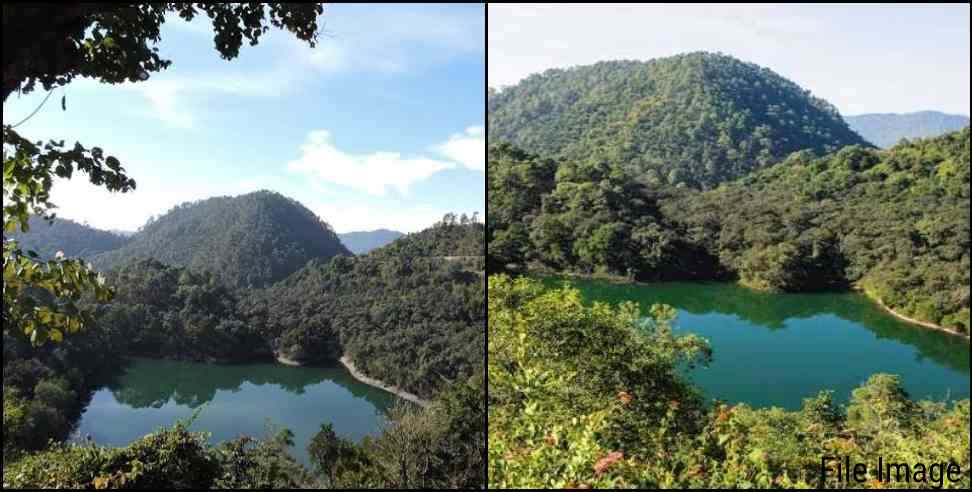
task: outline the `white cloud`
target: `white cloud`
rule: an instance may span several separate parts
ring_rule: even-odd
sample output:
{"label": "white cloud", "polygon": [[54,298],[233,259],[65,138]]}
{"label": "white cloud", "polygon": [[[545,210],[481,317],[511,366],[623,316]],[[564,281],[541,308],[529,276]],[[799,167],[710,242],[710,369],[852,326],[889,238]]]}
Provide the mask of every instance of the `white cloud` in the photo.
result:
{"label": "white cloud", "polygon": [[118,87],[135,92],[143,96],[149,104],[150,110],[147,115],[175,128],[192,129],[199,118],[199,108],[204,106],[193,104],[193,100],[219,94],[247,97],[271,97],[281,95],[296,79],[281,67],[274,70],[253,74],[218,75],[214,74],[192,77],[167,77],[158,75],[144,82],[122,84]]}
{"label": "white cloud", "polygon": [[432,148],[437,152],[451,160],[460,164],[469,169],[485,172],[486,150],[485,130],[484,126],[475,126],[466,129],[465,133],[452,135],[448,141]]}
{"label": "white cloud", "polygon": [[406,158],[397,152],[376,152],[368,154],[357,155],[342,151],[333,145],[328,130],[315,130],[309,134],[306,141],[301,147],[301,157],[287,164],[288,171],[306,174],[313,178],[379,196],[385,195],[387,187],[393,187],[404,195],[412,184],[425,179],[443,170],[454,168],[455,164],[445,161],[421,157]]}
{"label": "white cloud", "polygon": [[56,180],[52,188],[52,200],[59,206],[56,210],[58,216],[86,223],[95,228],[134,231],[143,225],[150,216],[163,214],[175,205],[207,196],[204,190],[183,186],[176,188],[163,187],[159,182],[147,177],[139,177],[137,190],[126,193],[112,193],[103,188],[90,184],[84,174],[79,174],[70,180]]}

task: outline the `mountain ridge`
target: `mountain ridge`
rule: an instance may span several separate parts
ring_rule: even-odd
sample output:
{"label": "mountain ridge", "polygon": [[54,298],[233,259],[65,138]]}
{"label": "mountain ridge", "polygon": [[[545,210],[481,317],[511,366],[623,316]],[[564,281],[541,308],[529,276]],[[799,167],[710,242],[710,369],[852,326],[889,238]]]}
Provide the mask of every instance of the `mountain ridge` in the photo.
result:
{"label": "mountain ridge", "polygon": [[769,69],[722,54],[696,52],[645,61],[610,61],[534,74],[501,91],[487,92],[488,131],[492,143],[508,142],[531,153],[582,162],[604,161],[629,167],[645,182],[709,189],[782,161],[790,153],[808,148],[822,155],[852,144],[871,146],[848,126],[834,106]]}
{"label": "mountain ridge", "polygon": [[406,235],[401,232],[384,228],[379,229],[364,231],[354,231],[338,234],[341,241],[352,253],[356,255],[365,254],[377,248],[384,246],[397,239]]}
{"label": "mountain ridge", "polygon": [[958,114],[952,114],[931,110],[906,113],[872,113],[846,116],[845,121],[865,139],[881,148],[890,148],[904,139],[936,137],[952,131],[960,130],[970,124],[969,116]]}

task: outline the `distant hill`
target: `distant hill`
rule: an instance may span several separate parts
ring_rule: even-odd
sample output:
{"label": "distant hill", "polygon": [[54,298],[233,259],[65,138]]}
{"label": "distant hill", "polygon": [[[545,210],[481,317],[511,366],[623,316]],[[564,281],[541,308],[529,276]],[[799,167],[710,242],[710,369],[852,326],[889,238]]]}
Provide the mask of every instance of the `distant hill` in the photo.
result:
{"label": "distant hill", "polygon": [[613,61],[566,69],[555,69],[531,76],[511,87],[487,92],[488,128],[490,143],[509,142],[531,153],[583,163],[596,162],[624,165],[646,182],[677,185],[708,189],[778,162],[794,151],[809,149],[823,154],[851,144],[867,144],[843,120],[835,107],[769,69],[724,55],[700,52],[647,61]]}
{"label": "distant hill", "polygon": [[148,223],[121,248],[95,257],[93,263],[100,268],[111,268],[137,258],[152,258],[171,265],[187,267],[198,272],[209,272],[230,287],[261,287],[281,279],[303,267],[311,259],[326,259],[339,255],[350,255],[330,226],[298,202],[273,192],[260,191],[236,197],[217,197],[177,206],[164,215]]}
{"label": "distant hill", "polygon": [[935,137],[967,127],[971,123],[968,116],[949,114],[933,111],[923,111],[914,113],[896,114],[892,113],[884,114],[867,114],[844,117],[848,124],[866,140],[882,148],[888,148],[898,143],[903,139],[909,139]]}
{"label": "distant hill", "polygon": [[62,251],[68,258],[89,258],[95,255],[120,248],[127,243],[128,238],[112,232],[101,230],[64,218],[56,218],[52,224],[37,216],[32,216],[29,220],[29,232],[5,233],[5,237],[16,239],[24,251],[34,251],[43,258],[53,258],[58,251]]}
{"label": "distant hill", "polygon": [[364,254],[374,249],[384,246],[397,239],[405,235],[402,232],[385,229],[379,229],[371,231],[358,231],[338,234],[341,241],[350,251],[356,255]]}

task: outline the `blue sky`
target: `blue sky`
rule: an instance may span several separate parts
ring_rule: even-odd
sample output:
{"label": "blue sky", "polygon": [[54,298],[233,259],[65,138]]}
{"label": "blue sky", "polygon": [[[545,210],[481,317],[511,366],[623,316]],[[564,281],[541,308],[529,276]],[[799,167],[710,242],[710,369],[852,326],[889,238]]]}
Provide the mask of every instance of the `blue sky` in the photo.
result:
{"label": "blue sky", "polygon": [[970,109],[970,9],[968,3],[951,5],[610,5],[606,4],[562,6],[489,4],[488,9],[488,84],[495,87],[512,84],[530,74],[550,68],[589,64],[610,59],[648,59],[701,50],[726,53],[746,61],[766,66],[834,104],[844,114],[933,110],[969,115]]}
{"label": "blue sky", "polygon": [[[174,17],[165,24],[159,50],[174,64],[145,83],[107,86],[83,79],[66,86],[67,112],[60,109],[61,89],[57,89],[46,107],[18,130],[31,140],[62,139],[100,146],[119,159],[138,184],[137,191],[126,195],[110,194],[79,179],[56,183],[51,197],[60,207],[58,214],[102,228],[135,230],[149,218],[183,202],[268,188],[299,200],[340,232],[386,228],[410,232],[428,227],[447,212],[485,214],[485,117],[485,8],[481,5],[327,5],[323,16],[324,32],[314,50],[283,31],[272,31],[255,47],[243,46],[239,59],[223,61],[213,47],[209,20],[202,15],[190,24]],[[23,97],[12,95],[3,108],[5,122],[17,121],[34,109],[44,96],[42,90]]]}

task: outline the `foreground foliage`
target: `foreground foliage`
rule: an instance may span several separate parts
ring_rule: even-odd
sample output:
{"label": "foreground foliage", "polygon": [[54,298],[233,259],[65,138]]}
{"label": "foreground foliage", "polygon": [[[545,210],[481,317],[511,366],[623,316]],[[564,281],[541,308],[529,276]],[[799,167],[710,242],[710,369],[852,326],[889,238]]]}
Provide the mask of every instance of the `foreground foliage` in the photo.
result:
{"label": "foreground foliage", "polygon": [[840,486],[832,474],[821,484],[821,456],[850,456],[854,463],[868,463],[873,473],[857,487],[928,487],[936,483],[878,483],[873,476],[876,457],[900,463],[956,463],[963,472],[960,482],[948,486],[967,489],[970,485],[969,424],[970,404],[968,399],[950,404],[910,400],[894,376],[877,374],[854,392],[847,408],[837,407],[827,392],[805,400],[802,410],[752,409],[745,405],[702,405],[699,394],[678,377],[676,367],[688,361],[705,362],[706,344],[692,336],[676,338],[670,332],[671,307],[655,306],[649,319],[639,320],[633,306],[582,305],[576,289],[546,291],[534,280],[492,276],[488,288],[489,314],[489,422],[488,455],[490,488],[832,488]]}

